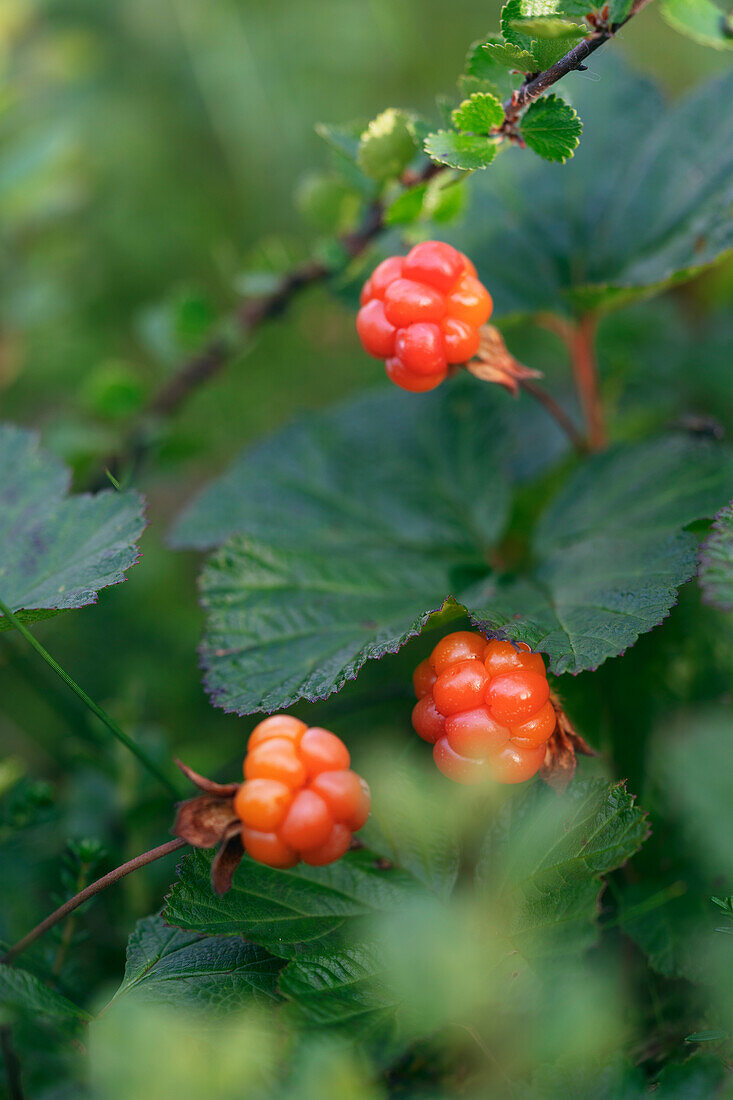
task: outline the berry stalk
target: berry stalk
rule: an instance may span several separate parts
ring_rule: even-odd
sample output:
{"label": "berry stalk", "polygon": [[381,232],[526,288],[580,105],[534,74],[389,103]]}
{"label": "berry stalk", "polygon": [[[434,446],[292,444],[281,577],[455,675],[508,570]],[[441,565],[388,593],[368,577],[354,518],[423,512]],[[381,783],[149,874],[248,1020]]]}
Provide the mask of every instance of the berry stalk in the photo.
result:
{"label": "berry stalk", "polygon": [[89,899],[134,871],[186,846],[187,842],[180,838],[175,838],[124,863],[85,888],[64,903],[13,946],[6,953],[0,960],[1,964],[9,965],[40,937]]}

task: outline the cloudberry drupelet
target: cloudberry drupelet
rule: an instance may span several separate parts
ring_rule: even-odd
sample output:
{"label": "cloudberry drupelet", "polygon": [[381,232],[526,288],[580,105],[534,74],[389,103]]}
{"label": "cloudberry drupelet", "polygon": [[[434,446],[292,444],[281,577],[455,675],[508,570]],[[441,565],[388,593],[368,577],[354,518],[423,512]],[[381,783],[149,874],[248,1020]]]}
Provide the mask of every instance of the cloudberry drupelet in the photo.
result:
{"label": "cloudberry drupelet", "polygon": [[353,833],[365,824],[370,812],[369,786],[350,768],[350,755],[342,741],[328,730],[312,727],[288,715],[274,715],[262,721],[251,734],[244,763],[245,782],[238,789],[234,802],[235,812],[242,822],[242,841],[246,851],[253,859],[277,868],[290,868],[300,861],[316,866],[334,862],[349,849]]}
{"label": "cloudberry drupelet", "polygon": [[491,297],[477,277],[475,268],[468,258],[450,245],[436,241],[426,241],[415,246],[406,257],[391,257],[381,262],[364,285],[356,325],[361,342],[368,354],[384,360],[387,375],[398,386],[412,392],[423,392],[434,388],[446,378],[450,366],[467,362],[478,352],[481,326],[490,318],[493,306]]}
{"label": "cloudberry drupelet", "polygon": [[412,718],[414,728],[421,738],[433,744],[435,764],[449,779],[468,784],[478,783],[488,776],[501,783],[519,783],[535,775],[544,761],[547,741],[555,729],[556,717],[542,656],[530,651],[526,644],[495,640],[488,641],[476,632],[463,631],[450,634],[437,643],[430,656],[416,668],[413,679],[417,699]]}

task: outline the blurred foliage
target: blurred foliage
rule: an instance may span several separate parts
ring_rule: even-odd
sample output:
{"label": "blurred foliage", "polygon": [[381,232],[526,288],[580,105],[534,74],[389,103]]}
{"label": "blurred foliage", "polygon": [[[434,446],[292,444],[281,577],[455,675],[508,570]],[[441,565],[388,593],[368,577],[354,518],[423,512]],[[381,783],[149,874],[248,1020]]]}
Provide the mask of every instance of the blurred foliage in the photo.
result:
{"label": "blurred foliage", "polygon": [[[558,683],[570,715],[602,756],[582,762],[582,780],[626,778],[653,826],[651,837],[630,864],[613,874],[597,905],[600,934],[593,948],[507,1007],[499,984],[477,982],[474,960],[494,958],[497,911],[466,888],[490,819],[500,819],[500,804],[453,799],[422,767],[409,732],[409,673],[430,648],[430,638],[414,638],[327,702],[297,705],[297,714],[347,735],[356,766],[382,776],[384,812],[370,826],[369,843],[387,859],[410,865],[427,893],[369,929],[392,948],[388,997],[400,1002],[408,1040],[370,1056],[336,1030],[311,1028],[297,1012],[239,1004],[224,1021],[125,995],[111,1002],[125,970],[125,945],[137,920],[157,912],[174,876],[174,858],[152,865],[87,903],[74,920],[34,945],[3,989],[0,1034],[10,1026],[31,1100],[256,1094],[374,1100],[388,1095],[560,1097],[711,1096],[719,1089],[733,1026],[730,919],[709,899],[731,895],[730,718],[733,621],[686,586],[665,622],[623,656]],[[75,469],[78,489],[116,447],[149,396],[239,302],[334,230],[352,229],[357,209],[313,123],[376,118],[390,103],[440,123],[433,97],[453,91],[468,45],[497,26],[499,5],[472,0],[377,0],[351,5],[329,0],[127,0],[4,0],[0,6],[0,417],[42,429],[43,444]],[[236,777],[250,723],[211,708],[201,686],[196,650],[204,618],[196,603],[196,558],[167,549],[165,533],[197,487],[243,448],[293,417],[383,377],[357,347],[347,286],[337,297],[314,289],[284,318],[263,328],[213,385],[201,388],[169,425],[159,425],[155,460],[142,479],[152,524],[128,583],[103,594],[99,605],[35,625],[46,647],[161,765],[176,753],[205,774]],[[81,884],[167,837],[171,805],[17,636],[0,636],[0,943],[11,944]],[[612,437],[630,443],[672,425],[703,436],[733,430],[730,372],[732,266],[731,261],[658,299],[621,310],[601,321],[598,351]],[[678,36],[651,5],[609,46],[676,95],[730,64],[730,56]],[[575,412],[563,347],[556,336],[536,326],[513,324],[504,330],[514,355],[545,373],[548,388]],[[437,221],[472,212],[471,180],[451,188],[424,187],[418,212]],[[521,533],[556,487],[553,472],[525,484],[513,503],[512,530]],[[596,62],[573,80],[583,89],[585,135],[592,133]],[[396,228],[413,220],[416,201],[394,194],[390,220]],[[317,967],[306,959],[284,987],[308,976],[312,1010]],[[356,992],[368,1001],[373,986],[354,969]],[[74,1008],[102,1015],[87,1033]],[[445,836],[458,833],[465,854],[459,863]]]}

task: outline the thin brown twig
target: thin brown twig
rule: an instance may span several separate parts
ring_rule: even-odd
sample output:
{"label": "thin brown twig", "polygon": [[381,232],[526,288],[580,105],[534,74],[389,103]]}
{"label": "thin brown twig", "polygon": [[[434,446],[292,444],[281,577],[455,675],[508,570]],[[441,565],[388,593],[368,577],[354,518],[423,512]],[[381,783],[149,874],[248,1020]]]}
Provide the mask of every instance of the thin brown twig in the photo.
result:
{"label": "thin brown twig", "polygon": [[45,933],[90,898],[118,881],[132,872],[161,858],[185,846],[187,842],[179,838],[175,838],[128,861],[89,885],[67,901],[52,913],[7,951],[0,963],[8,965]]}
{"label": "thin brown twig", "polygon": [[[110,457],[99,467],[119,474],[126,467],[128,473],[135,473],[151,446],[154,435],[154,424],[162,418],[173,415],[199,387],[217,375],[236,353],[242,338],[246,338],[262,323],[282,313],[303,290],[337,274],[340,267],[310,260],[286,273],[272,292],[244,303],[235,316],[238,338],[218,336],[183,364],[150,400],[141,415],[139,422],[123,445],[122,452]],[[550,87],[571,72],[583,69],[585,60],[610,39],[652,0],[635,0],[625,20],[606,26],[601,25],[544,72],[529,75],[523,85],[504,104],[505,118],[499,130],[511,137],[521,113]],[[370,208],[360,229],[338,240],[349,259],[357,257],[385,228],[383,203],[378,199]],[[429,162],[421,171],[407,173],[402,181],[407,188],[416,187],[446,171],[446,166]],[[107,485],[107,475],[96,478],[95,487]]]}
{"label": "thin brown twig", "polygon": [[581,455],[587,452],[587,444],[582,434],[577,428],[572,419],[560,404],[546,390],[529,380],[523,380],[519,382],[519,387],[545,408],[548,413],[556,422],[569,439],[576,451]]}

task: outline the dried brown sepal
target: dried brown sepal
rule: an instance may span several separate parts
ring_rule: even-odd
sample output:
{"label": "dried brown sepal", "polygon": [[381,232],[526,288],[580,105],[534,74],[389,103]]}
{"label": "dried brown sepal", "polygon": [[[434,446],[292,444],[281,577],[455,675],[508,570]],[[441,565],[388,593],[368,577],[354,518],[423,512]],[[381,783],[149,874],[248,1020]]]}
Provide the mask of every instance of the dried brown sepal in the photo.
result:
{"label": "dried brown sepal", "polygon": [[516,396],[521,382],[542,377],[542,373],[524,366],[509,352],[500,331],[494,326],[484,325],[481,330],[481,342],[476,356],[466,364],[466,369],[480,380],[500,385]]}
{"label": "dried brown sepal", "polygon": [[212,795],[216,795],[225,798],[233,798],[237,791],[240,784],[235,783],[225,784],[220,784],[205,777],[196,772],[187,765],[178,759],[174,759],[175,763],[186,777],[200,790],[205,793]]}
{"label": "dried brown sepal", "polygon": [[556,713],[556,728],[547,743],[545,758],[539,773],[542,779],[559,792],[564,791],[574,775],[577,765],[577,754],[593,756],[597,754],[577,732],[564,710],[558,696],[553,692],[550,697]]}
{"label": "dried brown sepal", "polygon": [[219,848],[212,864],[211,879],[213,891],[221,896],[229,890],[233,875],[244,853],[241,838],[242,824],[234,810],[234,797],[240,784],[218,784],[200,775],[178,760],[177,764],[181,770],[203,793],[178,805],[172,832],[196,848]]}
{"label": "dried brown sepal", "polygon": [[213,891],[220,897],[227,893],[231,887],[233,875],[242,859],[244,854],[244,850],[241,837],[241,823],[237,821],[237,824],[232,826],[227,837],[223,840],[213,860],[211,871],[211,883]]}
{"label": "dried brown sepal", "polygon": [[179,805],[173,828],[174,835],[179,836],[194,847],[203,848],[213,848],[221,842],[228,828],[234,823],[238,823],[238,819],[233,809],[232,799],[224,799],[202,794]]}

